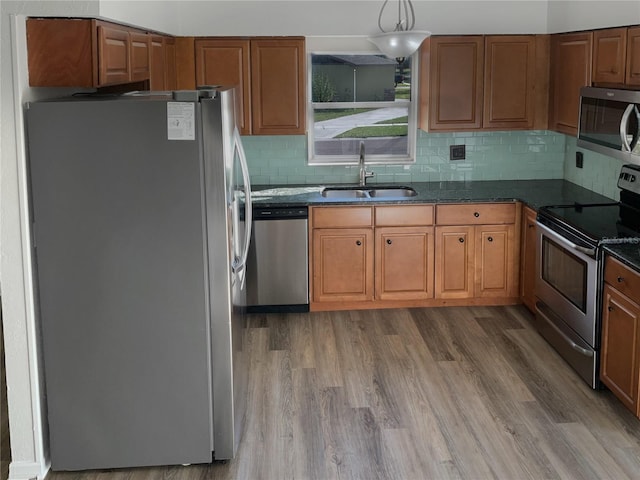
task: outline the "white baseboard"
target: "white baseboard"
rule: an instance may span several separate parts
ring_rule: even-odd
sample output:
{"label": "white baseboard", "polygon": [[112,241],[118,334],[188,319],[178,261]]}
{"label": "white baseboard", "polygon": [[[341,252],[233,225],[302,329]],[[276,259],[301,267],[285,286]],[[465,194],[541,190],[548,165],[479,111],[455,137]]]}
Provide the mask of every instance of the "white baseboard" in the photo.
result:
{"label": "white baseboard", "polygon": [[8,480],[43,480],[48,472],[49,470],[49,465],[44,465],[34,462],[28,462],[12,461],[9,466],[9,473]]}

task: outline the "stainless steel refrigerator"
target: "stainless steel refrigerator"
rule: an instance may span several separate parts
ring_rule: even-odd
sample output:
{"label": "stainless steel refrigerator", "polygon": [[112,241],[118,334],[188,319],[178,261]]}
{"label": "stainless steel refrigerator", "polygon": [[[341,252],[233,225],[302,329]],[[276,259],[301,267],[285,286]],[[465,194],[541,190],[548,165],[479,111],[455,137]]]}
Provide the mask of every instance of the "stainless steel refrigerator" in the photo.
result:
{"label": "stainless steel refrigerator", "polygon": [[234,457],[242,429],[247,375],[244,277],[251,223],[250,181],[234,116],[234,89],[221,89],[112,96],[83,96],[26,104],[35,275],[43,355],[51,464],[53,470],[75,470],[175,464],[203,463]]}

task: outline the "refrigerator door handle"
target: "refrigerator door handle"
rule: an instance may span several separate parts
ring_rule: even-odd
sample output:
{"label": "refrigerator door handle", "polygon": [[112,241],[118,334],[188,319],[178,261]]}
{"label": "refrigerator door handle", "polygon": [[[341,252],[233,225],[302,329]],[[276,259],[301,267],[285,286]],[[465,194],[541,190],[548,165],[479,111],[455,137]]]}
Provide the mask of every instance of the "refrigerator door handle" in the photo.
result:
{"label": "refrigerator door handle", "polygon": [[235,148],[238,153],[243,178],[245,199],[245,227],[244,244],[242,250],[242,254],[233,268],[234,272],[239,274],[241,282],[241,287],[244,287],[246,276],[245,267],[248,256],[252,227],[252,204],[250,178],[246,158],[238,129],[235,126],[233,136]]}

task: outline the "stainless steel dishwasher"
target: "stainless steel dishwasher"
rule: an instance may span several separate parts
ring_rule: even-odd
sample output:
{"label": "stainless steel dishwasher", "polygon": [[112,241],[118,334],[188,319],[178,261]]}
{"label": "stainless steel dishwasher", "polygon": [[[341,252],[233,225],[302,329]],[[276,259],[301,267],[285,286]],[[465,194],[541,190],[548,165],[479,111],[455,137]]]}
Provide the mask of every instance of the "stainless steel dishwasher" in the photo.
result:
{"label": "stainless steel dishwasher", "polygon": [[247,268],[247,304],[249,312],[272,312],[309,311],[308,274],[308,207],[279,207],[275,208],[253,207],[254,226],[250,246]]}

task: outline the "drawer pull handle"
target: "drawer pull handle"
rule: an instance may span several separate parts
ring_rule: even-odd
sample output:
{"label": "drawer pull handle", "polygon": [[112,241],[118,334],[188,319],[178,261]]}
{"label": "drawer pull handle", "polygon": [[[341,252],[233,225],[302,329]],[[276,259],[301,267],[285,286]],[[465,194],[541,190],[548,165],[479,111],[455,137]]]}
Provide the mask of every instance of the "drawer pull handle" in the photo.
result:
{"label": "drawer pull handle", "polygon": [[391,239],[387,239],[386,242],[389,246],[390,245],[392,244],[392,240]]}
{"label": "drawer pull handle", "polygon": [[535,224],[530,223],[529,225],[528,223],[528,228],[535,228]]}
{"label": "drawer pull handle", "polygon": [[493,242],[493,237],[489,236],[491,237],[488,237],[488,241],[491,242]]}
{"label": "drawer pull handle", "polygon": [[460,243],[464,243],[464,241],[465,241],[463,237],[460,237],[459,240]]}
{"label": "drawer pull handle", "polygon": [[357,240],[356,243],[357,246],[361,246],[362,244],[363,243],[359,240]]}
{"label": "drawer pull handle", "polygon": [[620,276],[617,277],[617,282],[620,283],[622,283],[624,280],[624,278]]}
{"label": "drawer pull handle", "polygon": [[474,212],[473,216],[477,218],[481,215],[480,214],[479,212]]}

